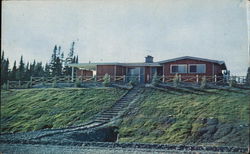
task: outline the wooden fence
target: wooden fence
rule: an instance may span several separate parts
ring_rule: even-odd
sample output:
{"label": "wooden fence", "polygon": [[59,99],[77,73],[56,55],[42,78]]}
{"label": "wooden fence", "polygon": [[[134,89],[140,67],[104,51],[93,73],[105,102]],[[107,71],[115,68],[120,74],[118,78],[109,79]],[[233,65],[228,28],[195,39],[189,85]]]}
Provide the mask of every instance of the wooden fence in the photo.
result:
{"label": "wooden fence", "polygon": [[[70,76],[59,76],[55,77],[31,77],[30,81],[8,81],[7,83],[9,88],[13,88],[15,89],[19,88],[23,88],[39,84],[50,84],[54,82],[61,83],[73,83],[77,81],[82,83],[91,82],[103,82],[104,80],[104,76],[81,76],[73,78]],[[229,83],[230,79],[232,82],[232,80],[236,82],[238,84],[245,84],[246,82],[246,76],[232,76],[228,77],[222,76],[215,76],[217,75],[211,76],[204,76],[200,75],[188,76],[180,75],[166,76],[162,75],[164,76],[158,76],[157,79],[164,83],[171,82],[173,82],[176,78],[181,82],[194,83],[199,84],[203,81],[201,80],[206,80],[206,82],[218,84],[223,83]],[[140,81],[145,79],[138,76],[124,76],[126,75],[120,76],[111,76],[109,75],[108,77],[111,83],[112,82],[123,82],[123,83],[131,81],[136,81],[140,83],[144,83]],[[152,82],[153,77],[151,77],[149,82]]]}
{"label": "wooden fence", "polygon": [[11,89],[18,89],[29,88],[31,86],[30,81],[7,81],[7,87]]}
{"label": "wooden fence", "polygon": [[172,81],[176,78],[181,82],[197,83],[198,85],[202,80],[206,80],[206,82],[213,83],[227,83],[231,80],[235,81],[238,84],[244,84],[248,81],[246,81],[246,76],[216,76],[218,75],[210,76],[205,76],[201,75],[189,76],[182,75],[172,76],[166,76],[162,75],[164,76],[158,76],[159,80],[161,80],[163,82],[174,82]]}

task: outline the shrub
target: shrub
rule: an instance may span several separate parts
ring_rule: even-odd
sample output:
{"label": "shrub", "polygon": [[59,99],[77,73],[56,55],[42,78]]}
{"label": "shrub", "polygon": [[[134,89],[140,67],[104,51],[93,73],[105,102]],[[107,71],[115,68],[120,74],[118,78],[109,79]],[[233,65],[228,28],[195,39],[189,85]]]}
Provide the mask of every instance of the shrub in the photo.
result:
{"label": "shrub", "polygon": [[179,79],[178,74],[175,74],[174,78],[173,79],[173,83],[174,87],[178,87],[179,83]]}
{"label": "shrub", "polygon": [[157,73],[155,73],[152,80],[151,84],[155,86],[157,86],[158,85],[160,81],[157,75]]}
{"label": "shrub", "polygon": [[236,78],[232,76],[229,81],[229,86],[231,87],[235,87],[237,85]]}
{"label": "shrub", "polygon": [[77,87],[81,87],[81,83],[79,79],[80,78],[76,78],[74,86]]}
{"label": "shrub", "polygon": [[203,89],[207,87],[207,83],[206,76],[203,76],[202,79],[201,83],[200,88]]}
{"label": "shrub", "polygon": [[110,76],[108,74],[104,74],[106,75],[103,77],[104,82],[103,80],[103,86],[108,87],[110,84]]}

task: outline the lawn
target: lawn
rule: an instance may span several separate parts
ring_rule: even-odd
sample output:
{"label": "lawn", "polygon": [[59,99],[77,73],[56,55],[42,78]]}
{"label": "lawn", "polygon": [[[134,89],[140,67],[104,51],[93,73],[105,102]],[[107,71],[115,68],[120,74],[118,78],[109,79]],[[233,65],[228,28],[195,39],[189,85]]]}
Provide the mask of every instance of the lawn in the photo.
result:
{"label": "lawn", "polygon": [[87,122],[95,115],[101,111],[111,107],[113,103],[123,95],[126,91],[121,89],[113,88],[97,88],[93,89],[89,88],[88,89],[78,88],[56,89],[50,88],[52,89],[31,89],[17,90],[1,91],[1,133],[14,132],[22,132],[38,130],[48,128],[60,128],[80,124]]}
{"label": "lawn", "polygon": [[[124,116],[119,129],[119,142],[133,142],[156,143],[172,143],[176,144],[197,142],[202,137],[196,136],[199,129],[208,125],[201,123],[202,119],[209,119],[213,118],[218,119],[219,123],[215,129],[224,131],[224,127],[229,125],[235,128],[235,136],[233,145],[237,145],[237,142],[242,142],[242,144],[248,144],[248,139],[249,131],[246,130],[249,128],[250,100],[250,90],[242,90],[238,89],[233,92],[213,89],[207,90],[208,93],[195,94],[185,93],[174,93],[176,92],[169,93],[151,89],[146,89],[140,100],[132,107],[133,109]],[[232,141],[229,137],[222,140],[226,142]],[[212,143],[213,141],[212,137],[216,138],[216,135],[211,134],[210,138]],[[242,127],[248,124],[248,128]]]}

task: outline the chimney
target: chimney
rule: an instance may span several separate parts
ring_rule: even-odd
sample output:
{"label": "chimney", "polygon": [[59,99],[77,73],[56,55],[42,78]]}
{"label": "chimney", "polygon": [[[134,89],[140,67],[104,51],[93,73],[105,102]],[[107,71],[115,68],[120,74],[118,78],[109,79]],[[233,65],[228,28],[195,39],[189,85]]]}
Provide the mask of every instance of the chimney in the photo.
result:
{"label": "chimney", "polygon": [[146,57],[145,58],[145,63],[153,63],[153,57],[149,55]]}

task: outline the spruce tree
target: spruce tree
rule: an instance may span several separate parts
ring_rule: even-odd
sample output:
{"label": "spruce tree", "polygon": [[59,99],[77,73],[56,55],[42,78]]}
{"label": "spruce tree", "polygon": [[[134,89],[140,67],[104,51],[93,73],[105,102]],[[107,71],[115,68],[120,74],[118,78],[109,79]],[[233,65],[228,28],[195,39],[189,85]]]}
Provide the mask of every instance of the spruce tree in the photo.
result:
{"label": "spruce tree", "polygon": [[10,80],[14,81],[17,80],[17,72],[16,61],[14,61],[14,64],[12,69],[11,74]]}
{"label": "spruce tree", "polygon": [[[69,64],[74,63],[75,63],[75,59],[74,55],[75,51],[75,42],[73,41],[71,45],[71,47],[67,57],[65,61],[65,63]],[[72,69],[71,67],[65,66],[64,69],[65,74],[67,75],[71,75]]]}
{"label": "spruce tree", "polygon": [[24,80],[25,70],[25,65],[23,61],[23,57],[22,55],[20,61],[19,65],[17,79],[20,80]]}
{"label": "spruce tree", "polygon": [[35,76],[35,69],[36,61],[34,59],[33,64],[30,64],[30,76]]}
{"label": "spruce tree", "polygon": [[36,76],[39,77],[43,77],[44,75],[44,70],[42,64],[42,62],[38,62],[35,66],[34,71]]}
{"label": "spruce tree", "polygon": [[78,63],[78,56],[77,54],[76,61],[75,63]]}
{"label": "spruce tree", "polygon": [[56,44],[53,50],[53,52],[51,58],[50,66],[52,74],[52,76],[55,76],[56,74],[56,66],[57,52],[57,46]]}
{"label": "spruce tree", "polygon": [[25,76],[24,74],[26,82],[28,80],[30,80],[31,73],[30,70],[29,66],[30,68],[29,61],[26,65],[25,70]]}
{"label": "spruce tree", "polygon": [[50,75],[50,67],[48,63],[46,63],[45,66],[44,71],[44,75],[45,77],[49,77]]}
{"label": "spruce tree", "polygon": [[5,81],[5,73],[4,75],[5,65],[4,52],[5,51],[2,51],[1,62],[1,71],[0,69],[1,73],[1,84],[2,86]]}

